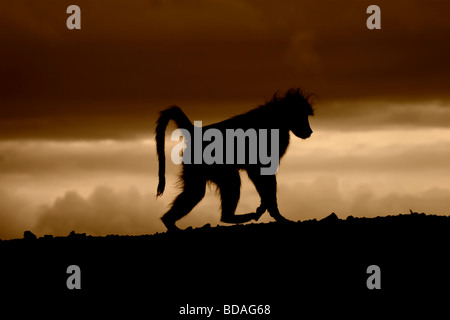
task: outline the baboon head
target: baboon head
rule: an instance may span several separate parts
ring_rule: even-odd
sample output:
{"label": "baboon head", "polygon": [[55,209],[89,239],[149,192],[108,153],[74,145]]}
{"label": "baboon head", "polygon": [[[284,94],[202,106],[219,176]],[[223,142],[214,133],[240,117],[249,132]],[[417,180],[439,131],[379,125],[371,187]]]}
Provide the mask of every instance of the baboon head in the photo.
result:
{"label": "baboon head", "polygon": [[308,117],[314,114],[312,106],[310,102],[310,97],[313,95],[302,92],[301,89],[290,89],[283,98],[280,99],[276,97],[273,98],[278,100],[278,102],[282,104],[284,115],[284,120],[287,126],[296,136],[300,138],[305,139],[309,138],[313,132],[310,126]]}

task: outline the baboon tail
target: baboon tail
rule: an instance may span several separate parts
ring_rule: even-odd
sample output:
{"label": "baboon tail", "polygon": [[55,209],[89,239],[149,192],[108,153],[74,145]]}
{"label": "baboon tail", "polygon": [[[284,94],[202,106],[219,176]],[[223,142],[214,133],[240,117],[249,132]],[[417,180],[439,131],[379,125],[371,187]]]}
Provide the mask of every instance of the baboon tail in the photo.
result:
{"label": "baboon tail", "polygon": [[157,189],[157,198],[163,194],[165,187],[165,131],[169,121],[172,120],[176,123],[179,128],[188,129],[190,132],[193,125],[191,122],[182,110],[177,106],[173,106],[169,108],[160,112],[160,115],[157,121],[156,132],[156,141],[157,153],[159,165],[158,173],[159,177],[159,181]]}

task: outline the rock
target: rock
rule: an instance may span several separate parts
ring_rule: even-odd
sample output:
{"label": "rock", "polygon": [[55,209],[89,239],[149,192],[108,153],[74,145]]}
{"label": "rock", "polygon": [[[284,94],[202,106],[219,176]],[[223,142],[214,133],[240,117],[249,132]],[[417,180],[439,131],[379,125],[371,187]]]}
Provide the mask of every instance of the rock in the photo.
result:
{"label": "rock", "polygon": [[333,223],[339,221],[339,219],[335,213],[334,212],[332,213],[328,216],[320,220],[321,223]]}
{"label": "rock", "polygon": [[68,234],[68,238],[73,239],[81,239],[86,238],[86,233],[75,233],[75,231],[71,231],[69,235]]}
{"label": "rock", "polygon": [[35,240],[37,239],[36,235],[34,235],[30,230],[29,232],[28,230],[24,232],[24,239],[27,240]]}

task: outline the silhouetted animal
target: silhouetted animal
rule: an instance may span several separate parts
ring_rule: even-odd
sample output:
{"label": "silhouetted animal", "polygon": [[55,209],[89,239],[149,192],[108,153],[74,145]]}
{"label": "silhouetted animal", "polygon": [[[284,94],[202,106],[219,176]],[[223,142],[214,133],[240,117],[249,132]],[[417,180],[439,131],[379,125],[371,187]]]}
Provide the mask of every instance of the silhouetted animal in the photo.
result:
{"label": "silhouetted animal", "polygon": [[[253,164],[184,164],[181,176],[182,191],[173,202],[171,207],[161,219],[169,231],[178,230],[174,223],[190,212],[200,201],[204,196],[207,182],[211,182],[217,185],[217,189],[221,197],[222,222],[231,223],[243,223],[252,220],[258,220],[267,209],[275,221],[284,222],[289,221],[282,216],[277,208],[276,187],[276,175],[261,175],[260,169],[265,166],[261,163]],[[303,92],[299,89],[290,89],[282,98],[276,92],[272,99],[265,104],[244,114],[239,115],[218,123],[203,127],[203,131],[214,127],[224,133],[226,129],[235,129],[240,128],[244,130],[251,128],[256,129],[279,129],[279,159],[283,156],[289,144],[289,131],[293,132],[298,138],[307,139],[313,132],[310,127],[308,117],[313,115],[313,110],[309,100],[311,95]],[[159,182],[157,190],[157,196],[162,196],[165,186],[165,163],[164,138],[167,125],[171,119],[180,127],[189,131],[193,135],[194,127],[190,120],[179,107],[174,106],[161,112],[156,126],[156,142],[159,165]],[[241,169],[246,170],[261,199],[261,203],[256,212],[238,215],[234,215],[240,196],[240,188],[241,182],[239,173]]]}

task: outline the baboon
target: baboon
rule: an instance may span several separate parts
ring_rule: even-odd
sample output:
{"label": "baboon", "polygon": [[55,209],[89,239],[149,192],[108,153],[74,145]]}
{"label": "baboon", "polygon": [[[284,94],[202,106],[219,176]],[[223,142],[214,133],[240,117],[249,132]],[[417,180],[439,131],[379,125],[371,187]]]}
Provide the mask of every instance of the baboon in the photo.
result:
{"label": "baboon", "polygon": [[[277,184],[275,175],[262,175],[260,170],[264,165],[260,163],[228,164],[195,164],[191,162],[182,164],[182,173],[180,179],[182,191],[173,202],[170,209],[160,218],[169,231],[179,230],[175,223],[190,212],[201,200],[204,196],[207,182],[211,182],[217,186],[217,190],[221,198],[221,222],[234,224],[247,222],[253,220],[257,221],[267,211],[278,222],[289,222],[279,212],[277,204],[276,192]],[[276,92],[271,100],[255,109],[248,112],[214,124],[203,127],[204,130],[214,128],[223,132],[227,129],[241,129],[245,130],[252,128],[256,130],[263,129],[278,129],[278,134],[279,160],[284,155],[289,144],[291,130],[295,136],[306,140],[313,132],[310,127],[308,117],[313,115],[313,109],[310,100],[311,94],[306,93],[299,89],[290,89],[282,97]],[[157,121],[156,132],[156,143],[159,166],[159,183],[157,189],[157,196],[162,196],[165,186],[165,131],[169,121],[173,120],[179,128],[183,128],[193,135],[194,126],[181,109],[176,105],[161,112]],[[261,199],[260,205],[255,212],[237,215],[235,211],[240,197],[240,188],[241,184],[240,175],[240,170],[245,170],[253,183]],[[245,146],[247,151],[249,146]]]}

